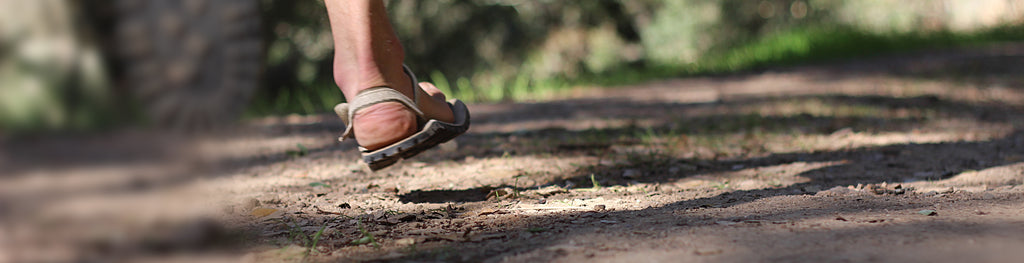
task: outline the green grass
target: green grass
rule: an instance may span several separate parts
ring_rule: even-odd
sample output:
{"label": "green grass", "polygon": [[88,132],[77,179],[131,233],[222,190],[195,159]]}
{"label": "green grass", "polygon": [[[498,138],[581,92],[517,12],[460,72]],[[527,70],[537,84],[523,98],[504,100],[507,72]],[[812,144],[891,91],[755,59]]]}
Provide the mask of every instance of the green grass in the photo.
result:
{"label": "green grass", "polygon": [[1024,40],[1024,27],[999,27],[972,33],[957,33],[949,31],[941,31],[925,33],[914,32],[902,33],[877,34],[846,27],[835,26],[829,27],[820,27],[800,28],[764,37],[755,41],[734,47],[705,58],[695,67],[694,72],[732,72],[768,66],[789,65],[816,61],[851,58],[917,50],[935,49],[1009,41],[1017,41]]}
{"label": "green grass", "polygon": [[[918,32],[879,34],[842,26],[822,26],[797,28],[766,35],[748,42],[724,46],[709,52],[696,62],[690,64],[623,66],[603,72],[586,73],[574,78],[557,77],[545,79],[534,79],[525,72],[485,87],[474,86],[467,77],[452,78],[438,71],[432,72],[425,80],[433,83],[449,96],[470,102],[519,101],[552,98],[573,87],[588,86],[613,86],[639,83],[656,79],[714,74],[725,74],[781,66],[882,55],[900,52],[958,47],[1014,41],[1024,41],[1024,25],[996,27],[971,33],[959,33],[950,31]],[[256,98],[245,116],[258,116],[288,114],[309,114],[330,112],[335,104],[344,100],[339,90],[328,80],[323,80],[307,88],[287,90],[272,98],[265,96]]]}
{"label": "green grass", "polygon": [[971,33],[958,33],[950,31],[938,31],[925,33],[915,32],[879,34],[842,26],[823,26],[798,28],[767,35],[749,42],[728,46],[713,50],[694,63],[682,65],[655,65],[644,68],[624,68],[610,72],[585,76],[572,83],[602,86],[611,86],[637,83],[654,79],[740,72],[778,66],[787,66],[808,63],[882,55],[919,50],[930,50],[1018,41],[1024,41],[1024,25],[996,27]]}

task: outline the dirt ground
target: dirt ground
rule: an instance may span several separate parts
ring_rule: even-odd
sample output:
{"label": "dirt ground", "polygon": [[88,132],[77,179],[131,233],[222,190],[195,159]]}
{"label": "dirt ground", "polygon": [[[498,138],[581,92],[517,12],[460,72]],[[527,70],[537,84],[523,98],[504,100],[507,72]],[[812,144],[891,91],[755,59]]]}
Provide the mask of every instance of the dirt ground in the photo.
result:
{"label": "dirt ground", "polygon": [[354,141],[336,142],[343,125],[332,116],[284,117],[253,120],[210,136],[188,136],[136,130],[100,134],[4,139],[0,160],[0,262],[346,262],[351,261],[484,262],[1023,262],[1024,254],[1024,44],[1009,44],[979,48],[906,54],[728,75],[665,80],[626,87],[579,89],[560,99],[542,102],[470,105],[474,124],[466,136],[375,174],[360,164]]}

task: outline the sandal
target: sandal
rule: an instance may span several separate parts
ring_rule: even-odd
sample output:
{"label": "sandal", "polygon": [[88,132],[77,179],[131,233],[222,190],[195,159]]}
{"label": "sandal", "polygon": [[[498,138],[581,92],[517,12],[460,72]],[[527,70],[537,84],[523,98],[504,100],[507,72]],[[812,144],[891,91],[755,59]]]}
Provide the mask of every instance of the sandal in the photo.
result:
{"label": "sandal", "polygon": [[414,112],[417,116],[418,132],[397,142],[379,149],[371,151],[361,146],[359,148],[362,154],[364,162],[374,171],[385,168],[404,158],[410,158],[437,145],[448,141],[466,132],[470,124],[469,110],[464,103],[456,99],[449,99],[448,103],[454,115],[455,123],[449,123],[427,117],[418,107],[418,100],[421,92],[419,87],[417,78],[407,66],[403,65],[404,72],[410,77],[415,89],[412,100],[403,94],[389,87],[384,86],[367,89],[360,92],[352,99],[351,104],[343,103],[336,105],[334,110],[347,126],[339,140],[342,141],[348,138],[355,138],[352,122],[355,112],[369,106],[385,102],[399,102]]}

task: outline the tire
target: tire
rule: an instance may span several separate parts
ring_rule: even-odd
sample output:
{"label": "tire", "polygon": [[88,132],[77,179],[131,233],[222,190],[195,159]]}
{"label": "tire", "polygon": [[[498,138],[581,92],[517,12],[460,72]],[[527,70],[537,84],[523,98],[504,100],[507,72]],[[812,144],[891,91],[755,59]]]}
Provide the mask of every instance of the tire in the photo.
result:
{"label": "tire", "polygon": [[119,86],[137,100],[152,123],[161,127],[186,130],[208,129],[236,119],[247,105],[252,94],[258,86],[263,66],[259,2],[255,0],[117,0],[114,43],[116,61],[120,69]]}

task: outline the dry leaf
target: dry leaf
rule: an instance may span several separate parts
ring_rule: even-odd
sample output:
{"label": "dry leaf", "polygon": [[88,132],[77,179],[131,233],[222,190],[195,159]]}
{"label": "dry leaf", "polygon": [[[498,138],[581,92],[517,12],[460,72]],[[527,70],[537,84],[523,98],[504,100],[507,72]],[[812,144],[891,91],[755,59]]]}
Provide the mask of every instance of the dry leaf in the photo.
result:
{"label": "dry leaf", "polygon": [[267,217],[274,214],[279,211],[278,209],[268,208],[255,208],[257,209],[253,209],[251,213],[250,213],[252,216],[261,218],[263,217]]}
{"label": "dry leaf", "polygon": [[703,256],[720,254],[724,251],[722,249],[712,248],[706,248],[704,249],[697,249],[695,252],[696,255]]}

